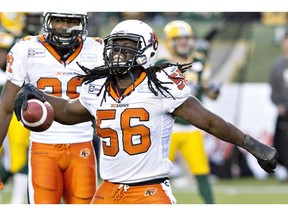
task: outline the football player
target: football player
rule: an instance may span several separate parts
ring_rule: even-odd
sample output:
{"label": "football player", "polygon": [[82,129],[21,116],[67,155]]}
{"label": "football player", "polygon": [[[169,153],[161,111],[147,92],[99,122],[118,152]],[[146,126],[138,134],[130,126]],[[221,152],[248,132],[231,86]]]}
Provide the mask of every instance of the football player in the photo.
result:
{"label": "football player", "polygon": [[155,67],[159,42],[156,34],[150,26],[140,20],[126,20],[116,25],[104,41],[104,65],[91,70],[81,65],[86,74],[81,76],[83,80],[82,90],[79,97],[71,100],[60,98],[44,93],[30,84],[24,85],[16,97],[14,108],[17,118],[21,119],[21,109],[27,109],[27,99],[34,98],[50,102],[55,112],[55,120],[64,124],[75,124],[95,118],[97,135],[101,138],[100,172],[102,183],[95,193],[91,203],[96,204],[171,204],[176,202],[169,181],[169,175],[173,165],[168,158],[168,152],[171,134],[175,116],[179,116],[199,128],[206,131],[223,140],[246,149],[257,158],[260,166],[267,172],[273,172],[277,164],[277,151],[272,147],[261,143],[203,107],[198,99],[192,95],[182,73],[189,65],[177,65],[168,63]]}
{"label": "football player", "polygon": [[[52,95],[68,99],[74,99],[78,97],[81,89],[81,80],[75,77],[78,73],[84,73],[77,64],[77,62],[82,64],[90,68],[103,64],[103,47],[102,40],[94,38],[88,37],[87,24],[88,18],[86,12],[43,12],[43,33],[36,36],[28,36],[22,39],[12,47],[7,57],[7,66],[6,68],[7,80],[2,93],[0,108],[0,120],[2,123],[0,127],[0,144],[4,139],[13,111],[13,104],[15,96],[22,86],[28,83]],[[50,128],[43,132],[30,132],[29,166],[28,187],[29,203],[34,204],[55,204],[60,203],[62,198],[64,203],[81,203],[85,204],[90,203],[97,186],[96,167],[96,163],[94,150],[92,142],[93,134],[92,121],[88,121],[70,126],[64,125],[54,122]]]}
{"label": "football player", "polygon": [[[161,56],[156,64],[167,62],[172,62],[182,64],[193,62],[191,66],[184,74],[191,89],[191,94],[201,100],[203,95],[205,95],[214,100],[217,98],[220,91],[219,86],[213,83],[209,80],[210,72],[207,62],[207,58],[204,52],[200,52],[195,49],[195,35],[191,25],[182,20],[175,20],[170,22],[164,27],[165,43],[167,50],[162,57]],[[200,195],[204,202],[208,204],[214,204],[214,199],[211,186],[209,179],[210,170],[208,157],[205,150],[204,137],[203,132],[186,121],[176,116],[175,124],[173,128],[169,153],[169,158],[173,163],[179,151],[187,164],[190,171],[195,177]]]}

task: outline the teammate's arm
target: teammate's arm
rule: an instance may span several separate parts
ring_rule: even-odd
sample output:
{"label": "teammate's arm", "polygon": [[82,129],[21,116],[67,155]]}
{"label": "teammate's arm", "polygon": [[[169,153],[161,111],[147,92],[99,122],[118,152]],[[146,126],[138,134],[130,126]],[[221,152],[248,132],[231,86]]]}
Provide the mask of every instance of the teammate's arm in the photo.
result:
{"label": "teammate's arm", "polygon": [[256,157],[260,166],[268,173],[272,172],[276,167],[278,160],[278,155],[276,149],[267,145],[261,143],[248,135],[245,134],[240,130],[228,122],[227,122],[217,115],[211,112],[202,106],[201,102],[197,99],[191,95],[184,103],[174,110],[173,114],[182,118],[199,128],[209,133],[222,140],[232,144],[236,145],[245,149],[249,152]]}
{"label": "teammate's arm", "polygon": [[[0,128],[0,148],[6,136],[9,126],[13,113],[13,109],[14,99],[16,95],[20,88],[9,81],[6,81],[1,94],[0,105],[0,123],[1,121]],[[0,190],[2,190],[5,188],[0,176]]]}
{"label": "teammate's arm", "polygon": [[0,148],[6,136],[13,113],[14,98],[19,91],[20,87],[7,80],[7,81],[4,86],[2,91],[0,105],[0,123],[1,121],[0,128]]}

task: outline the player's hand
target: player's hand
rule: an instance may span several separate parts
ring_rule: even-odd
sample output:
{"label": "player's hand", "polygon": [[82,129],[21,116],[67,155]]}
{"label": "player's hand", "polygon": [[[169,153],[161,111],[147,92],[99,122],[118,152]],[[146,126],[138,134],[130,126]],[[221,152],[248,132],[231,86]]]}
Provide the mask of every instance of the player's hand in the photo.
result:
{"label": "player's hand", "polygon": [[0,176],[0,190],[3,190],[4,189],[4,185]]}
{"label": "player's hand", "polygon": [[278,161],[278,154],[276,149],[272,147],[270,147],[271,149],[271,153],[268,154],[272,155],[272,158],[270,159],[263,159],[257,158],[258,163],[261,167],[264,170],[268,173],[273,173],[275,168],[276,168]]}
{"label": "player's hand", "polygon": [[21,117],[21,109],[26,110],[27,108],[27,106],[28,100],[33,98],[38,99],[43,102],[45,102],[46,101],[44,97],[43,93],[34,86],[31,84],[27,84],[23,86],[22,87],[16,96],[14,103],[14,111],[16,115],[18,121],[20,121]]}
{"label": "player's hand", "polygon": [[268,173],[273,173],[278,163],[278,154],[276,149],[270,146],[264,144],[258,141],[252,137],[248,135],[246,135],[244,141],[240,146],[242,147],[251,153],[257,159],[258,163],[261,167],[264,170]]}

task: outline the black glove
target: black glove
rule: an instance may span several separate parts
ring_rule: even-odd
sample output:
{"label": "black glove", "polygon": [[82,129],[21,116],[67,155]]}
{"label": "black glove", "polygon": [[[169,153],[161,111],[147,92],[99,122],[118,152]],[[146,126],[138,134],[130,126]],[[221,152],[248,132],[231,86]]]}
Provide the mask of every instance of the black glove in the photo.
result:
{"label": "black glove", "polygon": [[257,158],[258,163],[261,167],[263,169],[268,173],[274,173],[274,169],[276,168],[278,161],[278,154],[275,148],[272,148],[276,151],[274,151],[274,155],[270,160],[262,159]]}
{"label": "black glove", "polygon": [[27,104],[28,100],[33,98],[38,99],[43,102],[45,102],[46,101],[44,97],[43,93],[34,86],[31,84],[26,84],[22,86],[20,90],[16,96],[14,103],[14,111],[16,115],[18,121],[22,120],[21,119],[21,109],[26,110],[27,108]]}
{"label": "black glove", "polygon": [[266,171],[268,173],[273,173],[278,163],[278,154],[276,149],[267,145],[261,143],[248,135],[247,134],[244,140],[244,141],[240,146],[247,150],[248,151],[253,155],[255,156],[258,162],[262,169]]}

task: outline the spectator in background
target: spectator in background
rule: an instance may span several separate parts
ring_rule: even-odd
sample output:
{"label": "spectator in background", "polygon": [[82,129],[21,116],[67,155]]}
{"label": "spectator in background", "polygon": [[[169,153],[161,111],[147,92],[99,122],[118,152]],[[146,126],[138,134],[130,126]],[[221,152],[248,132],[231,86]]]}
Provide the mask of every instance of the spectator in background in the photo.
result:
{"label": "spectator in background", "polygon": [[274,142],[274,147],[278,150],[279,154],[279,165],[285,166],[285,175],[282,175],[281,180],[287,180],[288,178],[287,172],[288,168],[288,159],[287,155],[288,149],[288,34],[286,33],[281,43],[281,45],[283,52],[281,56],[277,57],[274,61],[272,65],[269,81],[271,88],[271,99],[277,108],[278,114],[275,127]]}

